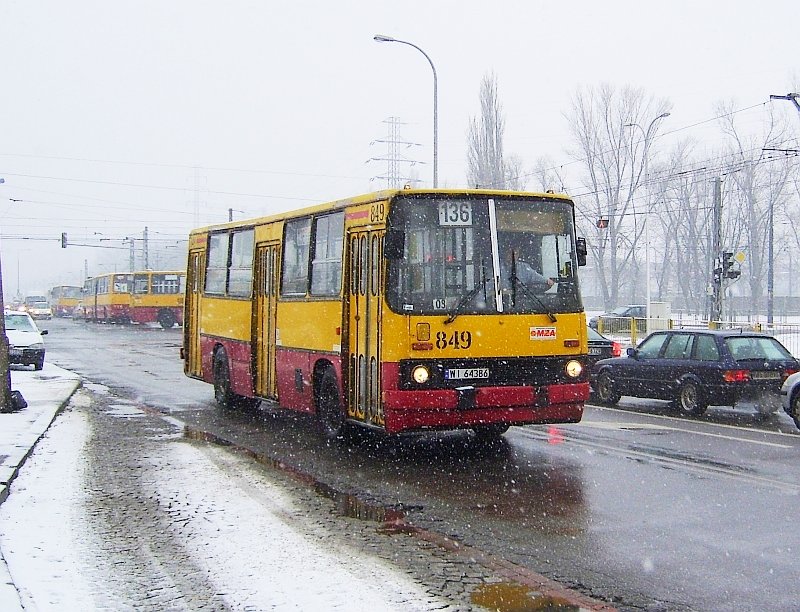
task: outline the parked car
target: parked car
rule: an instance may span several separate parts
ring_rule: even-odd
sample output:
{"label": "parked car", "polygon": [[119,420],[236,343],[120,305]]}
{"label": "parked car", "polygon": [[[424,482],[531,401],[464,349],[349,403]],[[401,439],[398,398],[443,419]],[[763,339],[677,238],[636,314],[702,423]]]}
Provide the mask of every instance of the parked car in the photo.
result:
{"label": "parked car", "polygon": [[794,421],[797,427],[800,428],[800,372],[788,376],[784,382],[780,391],[783,409]]}
{"label": "parked car", "polygon": [[27,312],[19,311],[5,311],[4,318],[6,333],[9,343],[9,364],[33,365],[35,370],[42,370],[45,357],[45,348],[42,336],[47,334],[49,330],[39,330],[35,322]]}
{"label": "parked car", "polygon": [[633,305],[621,306],[610,311],[590,318],[588,324],[593,329],[600,329],[600,321],[602,318],[604,326],[624,323],[624,327],[629,328],[628,322],[623,320],[632,318],[639,319],[644,323],[647,315],[647,306],[634,304]]}
{"label": "parked car", "polygon": [[701,415],[709,405],[734,406],[741,401],[753,402],[760,414],[774,413],[780,406],[780,389],[787,377],[800,370],[800,364],[778,340],[765,334],[740,330],[668,330],[653,332],[636,347],[627,349],[627,356],[601,360],[595,366],[595,383],[597,399],[604,404],[615,405],[623,395],[673,401],[676,408],[684,415]]}

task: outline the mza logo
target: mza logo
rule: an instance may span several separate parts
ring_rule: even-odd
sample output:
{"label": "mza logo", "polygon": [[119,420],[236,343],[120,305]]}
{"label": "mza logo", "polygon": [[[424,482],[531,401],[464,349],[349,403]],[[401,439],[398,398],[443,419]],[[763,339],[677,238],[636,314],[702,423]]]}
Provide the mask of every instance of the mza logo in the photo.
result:
{"label": "mza logo", "polygon": [[529,331],[530,331],[530,340],[552,340],[556,339],[556,327],[531,327]]}

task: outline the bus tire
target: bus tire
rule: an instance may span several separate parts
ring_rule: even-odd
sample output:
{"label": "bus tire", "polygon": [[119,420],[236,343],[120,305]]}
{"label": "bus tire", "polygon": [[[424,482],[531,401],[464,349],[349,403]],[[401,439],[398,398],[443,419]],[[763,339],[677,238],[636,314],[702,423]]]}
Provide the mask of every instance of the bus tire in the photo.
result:
{"label": "bus tire", "polygon": [[499,439],[502,435],[508,431],[510,425],[504,424],[489,424],[485,425],[480,425],[472,428],[477,440],[491,442]]}
{"label": "bus tire", "polygon": [[328,368],[323,375],[319,386],[316,400],[317,416],[317,422],[322,435],[329,441],[337,441],[345,439],[347,435],[348,427],[340,397],[339,389],[333,368]]}
{"label": "bus tire", "polygon": [[253,398],[240,395],[232,391],[230,376],[230,370],[227,356],[224,350],[218,350],[214,357],[213,366],[213,379],[215,400],[221,408],[228,409],[242,408],[243,409],[252,409],[258,406],[261,401],[257,398]]}
{"label": "bus tire", "polygon": [[218,351],[215,355],[213,363],[213,377],[214,393],[215,399],[218,405],[223,408],[231,408],[233,404],[233,396],[231,388],[229,368],[226,355],[224,351]]}
{"label": "bus tire", "polygon": [[170,329],[174,326],[176,322],[176,318],[174,314],[171,310],[167,309],[162,309],[158,314],[157,320],[163,329]]}

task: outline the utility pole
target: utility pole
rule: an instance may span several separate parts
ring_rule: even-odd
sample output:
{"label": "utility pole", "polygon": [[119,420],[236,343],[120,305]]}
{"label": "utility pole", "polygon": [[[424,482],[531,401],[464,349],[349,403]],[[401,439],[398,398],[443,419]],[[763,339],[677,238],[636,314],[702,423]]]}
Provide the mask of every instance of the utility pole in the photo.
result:
{"label": "utility pole", "polygon": [[[3,293],[2,274],[2,263],[0,260],[0,314],[0,347],[0,412],[12,412],[24,406],[15,405],[14,396],[11,389],[11,378],[9,364],[10,360],[9,355],[9,343],[5,326],[5,309]],[[24,402],[24,400],[17,391],[19,401]],[[5,179],[0,176],[0,184],[4,183]]]}
{"label": "utility pole", "polygon": [[144,269],[147,270],[149,269],[149,264],[148,241],[148,229],[146,225],[143,234],[143,257]]}
{"label": "utility pole", "polygon": [[[11,386],[9,364],[9,342],[6,334],[5,323],[5,318],[3,315],[0,319],[0,379],[0,411],[4,412],[12,410],[11,399]],[[5,313],[5,309],[3,299],[2,272],[2,264],[0,260],[0,312]],[[0,177],[0,183],[4,183],[4,179]]]}
{"label": "utility pole", "polygon": [[723,279],[722,268],[722,261],[718,260],[721,250],[721,222],[722,208],[721,185],[721,177],[714,178],[713,207],[713,212],[712,259],[712,306],[710,316],[710,321],[715,323],[720,321],[722,316],[722,283]]}
{"label": "utility pole", "polygon": [[[11,382],[9,366],[9,342],[6,334],[5,323],[5,318],[3,315],[0,319],[0,378],[3,378],[0,382],[0,412],[9,412],[13,410],[11,398]],[[2,273],[2,264],[0,261],[0,311],[5,313],[3,298]]]}

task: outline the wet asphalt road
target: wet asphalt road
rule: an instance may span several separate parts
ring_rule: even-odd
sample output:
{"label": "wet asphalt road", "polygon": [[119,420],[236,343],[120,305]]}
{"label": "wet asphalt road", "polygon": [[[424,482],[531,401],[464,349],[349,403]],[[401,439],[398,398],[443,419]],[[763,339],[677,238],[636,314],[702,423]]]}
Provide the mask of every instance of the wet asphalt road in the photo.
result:
{"label": "wet asphalt road", "polygon": [[252,412],[221,412],[214,406],[211,386],[184,377],[179,356],[181,330],[127,328],[58,320],[41,324],[52,331],[46,338],[49,360],[144,404],[171,414],[194,428],[234,442],[307,476],[309,485],[343,500],[343,512],[364,512],[389,507],[404,513],[408,521],[492,553],[625,609],[674,610],[795,609],[800,598],[800,530],[795,529],[800,489],[800,433],[783,413],[761,422],[751,413],[717,409],[698,419],[674,418],[662,403],[622,400],[622,410],[588,407],[582,424],[512,428],[500,445],[481,446],[464,433],[385,440],[368,437],[349,448],[322,444],[308,417],[263,408]]}

